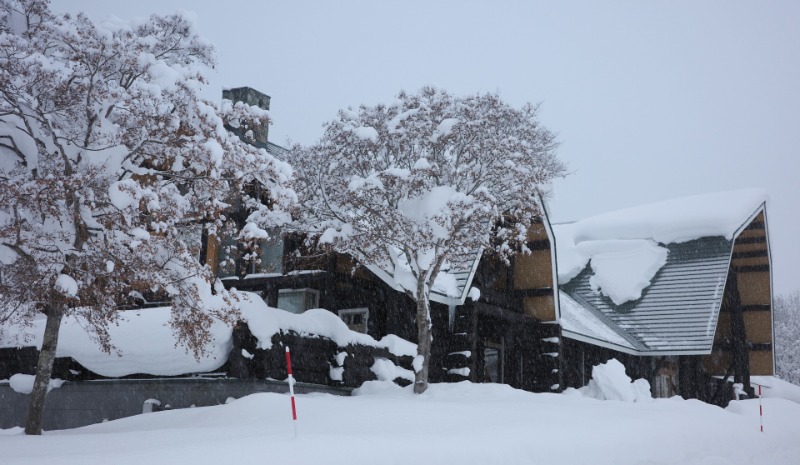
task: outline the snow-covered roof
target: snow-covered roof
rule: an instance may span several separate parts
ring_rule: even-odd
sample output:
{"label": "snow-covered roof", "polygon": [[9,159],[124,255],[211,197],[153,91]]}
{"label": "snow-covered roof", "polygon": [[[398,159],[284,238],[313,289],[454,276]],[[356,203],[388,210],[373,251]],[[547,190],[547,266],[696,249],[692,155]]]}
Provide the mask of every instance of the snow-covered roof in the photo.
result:
{"label": "snow-covered roof", "polygon": [[635,350],[635,346],[620,334],[620,330],[616,330],[615,325],[600,312],[595,311],[591,306],[578,303],[575,299],[564,292],[560,291],[559,299],[560,303],[562,334],[566,337],[584,341],[618,350],[624,349]]}
{"label": "snow-covered roof", "polygon": [[[766,193],[758,188],[682,198],[603,214],[570,224],[555,225],[559,285],[572,299],[561,303],[562,319],[565,323],[565,336],[589,342],[600,340],[599,345],[616,346],[623,352],[673,354],[710,353],[735,238],[766,206]],[[580,325],[575,322],[586,320],[586,315],[603,316],[591,325]],[[597,337],[614,333],[632,343],[628,348],[613,337]],[[606,326],[608,331],[596,329],[599,324]]]}
{"label": "snow-covered roof", "polygon": [[[430,294],[431,301],[447,305],[463,305],[469,294],[471,284],[483,253],[483,248],[462,257],[453,257],[453,261],[463,265],[444,269],[437,276]],[[408,276],[404,276],[375,265],[367,265],[368,269],[393,289],[403,292],[407,289],[414,289],[413,279],[408,271]],[[396,266],[395,270],[402,269]]]}

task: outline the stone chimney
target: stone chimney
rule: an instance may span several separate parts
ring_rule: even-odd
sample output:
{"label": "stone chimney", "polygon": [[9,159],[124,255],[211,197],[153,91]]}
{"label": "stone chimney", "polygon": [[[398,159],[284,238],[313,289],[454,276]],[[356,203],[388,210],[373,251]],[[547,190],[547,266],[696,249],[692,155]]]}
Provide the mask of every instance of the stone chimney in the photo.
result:
{"label": "stone chimney", "polygon": [[[270,96],[249,87],[237,87],[239,88],[224,89],[222,93],[222,97],[235,103],[242,102],[248,105],[255,106],[268,111],[270,108]],[[253,134],[256,141],[256,145],[260,147],[266,147],[268,140],[268,125],[264,125],[263,127],[253,128]]]}

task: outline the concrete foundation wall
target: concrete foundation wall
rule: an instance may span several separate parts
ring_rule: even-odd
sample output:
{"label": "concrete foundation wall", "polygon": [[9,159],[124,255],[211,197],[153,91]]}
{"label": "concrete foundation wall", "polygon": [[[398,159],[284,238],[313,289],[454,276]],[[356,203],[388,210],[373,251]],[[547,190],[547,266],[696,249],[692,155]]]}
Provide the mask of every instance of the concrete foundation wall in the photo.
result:
{"label": "concrete foundation wall", "polygon": [[[104,380],[73,382],[65,382],[60,388],[54,389],[48,394],[44,422],[44,430],[52,430],[73,428],[115,419],[141,414],[146,400],[157,399],[161,405],[155,409],[199,407],[224,404],[228,398],[238,398],[258,392],[288,393],[288,387],[285,382],[260,380],[184,378],[180,379],[117,380]],[[29,402],[29,395],[17,393],[6,383],[0,383],[0,428],[6,429],[15,426],[24,426]],[[337,395],[350,395],[350,389],[299,383],[295,383],[295,393],[321,392]]]}

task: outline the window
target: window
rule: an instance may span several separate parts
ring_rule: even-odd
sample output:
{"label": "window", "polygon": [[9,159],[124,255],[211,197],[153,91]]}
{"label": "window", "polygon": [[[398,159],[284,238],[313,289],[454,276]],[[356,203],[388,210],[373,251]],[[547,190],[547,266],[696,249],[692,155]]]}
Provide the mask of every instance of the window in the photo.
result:
{"label": "window", "polygon": [[677,395],[678,379],[678,368],[677,357],[672,356],[670,357],[662,357],[658,363],[658,369],[655,376],[652,388],[654,397],[659,398],[668,398]]}
{"label": "window", "polygon": [[307,288],[301,289],[279,289],[277,308],[293,313],[298,314],[312,308],[317,308],[319,305],[319,291]]}
{"label": "window", "polygon": [[268,241],[263,241],[259,244],[260,248],[260,258],[261,262],[258,266],[259,270],[253,267],[252,273],[283,273],[283,265],[282,265],[284,250],[284,242],[279,232],[275,230],[269,231],[271,237]]}
{"label": "window", "polygon": [[227,234],[221,242],[219,255],[220,259],[219,277],[237,276],[242,277],[249,274],[270,273],[283,273],[282,265],[284,250],[283,240],[278,231],[270,230],[270,240],[259,241],[258,260],[253,259],[247,260],[249,254],[241,248],[244,247],[231,236]]}
{"label": "window", "polygon": [[369,313],[368,308],[356,308],[352,309],[344,309],[337,311],[340,317],[348,327],[350,330],[366,334],[368,331],[368,321]]}
{"label": "window", "polygon": [[177,237],[186,244],[189,251],[197,261],[200,261],[202,245],[203,231],[202,225],[198,224],[186,224],[177,226]]}
{"label": "window", "polygon": [[484,341],[484,382],[497,383],[503,383],[504,379],[504,361],[503,352],[504,340],[501,338],[499,343],[492,341]]}

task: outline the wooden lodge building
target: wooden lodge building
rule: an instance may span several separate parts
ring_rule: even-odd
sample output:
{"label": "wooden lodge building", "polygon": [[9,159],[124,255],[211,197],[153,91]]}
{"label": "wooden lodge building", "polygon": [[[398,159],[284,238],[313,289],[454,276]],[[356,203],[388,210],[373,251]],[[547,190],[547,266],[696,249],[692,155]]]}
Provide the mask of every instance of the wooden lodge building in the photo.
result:
{"label": "wooden lodge building", "polygon": [[[774,375],[771,268],[765,194],[751,189],[682,199],[601,215],[571,224],[551,226],[546,213],[528,228],[527,246],[532,252],[513,256],[507,264],[492,255],[478,252],[458,262],[470,264],[462,269],[442,270],[456,278],[456,292],[431,294],[432,348],[429,377],[431,382],[493,382],[535,392],[555,392],[587,385],[594,365],[616,358],[625,365],[629,377],[648,379],[655,397],[678,395],[723,405],[733,398],[735,382],[751,396],[750,375]],[[275,235],[279,238],[259,244],[259,260],[248,262],[227,252],[233,240],[204,237],[199,259],[214,268],[226,287],[259,294],[270,306],[294,313],[322,307],[339,316],[351,330],[365,333],[377,340],[391,334],[416,343],[415,303],[395,286],[392,275],[372,265],[359,266],[346,255],[316,254],[306,248],[300,237]],[[392,356],[317,340],[306,343],[306,352],[294,362],[295,375],[299,382],[354,387],[374,377],[369,368],[378,357]],[[283,353],[258,353],[246,324],[233,333],[233,346],[223,370],[231,378],[282,378],[272,364],[282,363]],[[599,286],[600,264],[617,260],[610,282],[623,278],[640,283],[638,295],[622,300],[611,298],[606,285]],[[614,252],[621,246],[642,246],[664,259],[645,272],[626,264],[631,254]],[[227,90],[225,97],[269,108],[269,97],[249,88]],[[9,374],[32,371],[36,348],[22,348],[16,354],[29,353],[23,361],[18,354]],[[285,149],[269,142],[267,131],[256,131],[258,145],[279,157],[289,156]],[[410,358],[393,362],[410,369]],[[246,212],[233,212],[232,217],[244,221]],[[333,375],[341,367],[345,377]],[[337,360],[347,350],[348,360]],[[0,355],[0,375],[5,356]]]}
{"label": "wooden lodge building", "polygon": [[[476,253],[464,270],[446,270],[457,278],[458,295],[431,294],[431,312],[433,337],[430,382],[499,382],[530,391],[549,392],[586,385],[593,366],[614,357],[623,362],[631,378],[647,378],[656,397],[679,395],[725,405],[733,396],[733,381],[751,396],[750,375],[774,374],[771,269],[764,193],[753,191],[734,191],[630,209],[621,229],[640,223],[651,230],[650,241],[667,250],[667,259],[636,298],[618,305],[592,287],[593,266],[589,260],[575,276],[559,280],[559,250],[574,238],[559,235],[564,226],[551,227],[546,214],[530,227],[527,244],[532,253],[515,255],[508,266],[490,255]],[[352,328],[378,339],[390,333],[411,341],[416,341],[415,305],[406,295],[393,287],[394,280],[386,271],[370,265],[359,267],[348,257],[335,254],[315,255],[305,251],[299,238],[289,237],[262,245],[261,263],[257,266],[232,260],[237,265],[218,270],[227,287],[259,293],[269,305],[296,313],[321,306],[339,315]],[[701,225],[693,238],[659,242],[659,226],[692,228],[692,222]],[[213,267],[220,262],[217,251],[209,249],[203,254]],[[260,97],[256,91],[236,89],[234,97]],[[265,148],[280,157],[286,153],[264,140]],[[476,301],[468,298],[473,287],[480,292]],[[613,212],[601,230],[614,224]],[[620,239],[646,239],[629,233]],[[654,216],[663,219],[647,224]]]}

